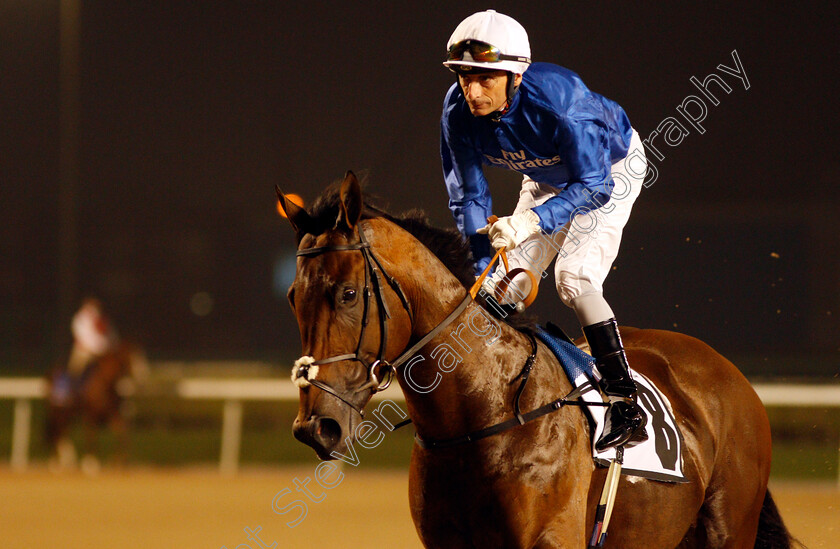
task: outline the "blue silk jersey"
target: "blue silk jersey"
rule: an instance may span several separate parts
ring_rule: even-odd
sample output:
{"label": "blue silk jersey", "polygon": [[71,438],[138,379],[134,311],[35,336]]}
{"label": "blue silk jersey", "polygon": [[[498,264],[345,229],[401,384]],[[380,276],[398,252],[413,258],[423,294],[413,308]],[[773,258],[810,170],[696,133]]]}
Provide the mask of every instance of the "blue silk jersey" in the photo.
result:
{"label": "blue silk jersey", "polygon": [[561,192],[533,210],[539,216],[541,229],[549,234],[568,223],[575,208],[607,204],[612,191],[611,164],[627,156],[632,130],[628,117],[618,104],[589,90],[577,74],[560,66],[547,63],[533,63],[525,72],[518,90],[508,110],[496,120],[472,115],[458,83],[450,88],[445,98],[441,124],[441,157],[450,207],[459,229],[470,241],[478,269],[485,267],[491,254],[489,239],[484,235],[477,235],[476,230],[486,225],[486,220],[492,213],[492,201],[482,166],[489,165],[517,171],[538,182],[559,188]]}

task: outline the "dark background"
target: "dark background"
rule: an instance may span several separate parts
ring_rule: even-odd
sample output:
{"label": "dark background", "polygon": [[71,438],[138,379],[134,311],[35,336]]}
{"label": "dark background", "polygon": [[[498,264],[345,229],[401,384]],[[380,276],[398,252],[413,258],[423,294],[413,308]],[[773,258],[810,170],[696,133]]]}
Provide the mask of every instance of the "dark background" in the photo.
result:
{"label": "dark background", "polygon": [[[71,205],[77,221],[68,228],[67,201],[60,199],[60,3],[5,0],[0,9],[0,370],[41,373],[68,350],[70,314],[84,294],[103,298],[122,333],[144,342],[152,358],[264,358],[284,364],[300,352],[297,328],[284,296],[294,236],[275,210],[274,184],[310,200],[348,168],[366,174],[369,188],[394,212],[420,206],[437,226],[452,226],[438,155],[438,124],[442,99],[454,76],[440,65],[450,33],[466,15],[490,7],[485,3],[160,2],[82,1],[81,13],[78,180]],[[621,103],[644,139],[668,116],[685,123],[675,109],[687,96],[699,94],[688,78],[720,73],[733,90],[708,107],[704,135],[694,130],[675,148],[656,142],[665,159],[655,162],[659,177],[637,202],[605,294],[623,324],[679,330],[699,337],[733,358],[748,372],[837,376],[840,369],[840,249],[837,149],[838,44],[835,26],[820,5],[775,10],[755,1],[721,5],[660,2],[621,7],[603,2],[499,2],[491,7],[515,17],[528,29],[534,60],[555,62],[578,72],[592,89]],[[489,169],[497,213],[506,215],[516,202],[520,176]],[[535,312],[576,332],[574,318],[547,283]],[[731,51],[737,50],[751,87],[715,68],[720,64],[734,67]]]}

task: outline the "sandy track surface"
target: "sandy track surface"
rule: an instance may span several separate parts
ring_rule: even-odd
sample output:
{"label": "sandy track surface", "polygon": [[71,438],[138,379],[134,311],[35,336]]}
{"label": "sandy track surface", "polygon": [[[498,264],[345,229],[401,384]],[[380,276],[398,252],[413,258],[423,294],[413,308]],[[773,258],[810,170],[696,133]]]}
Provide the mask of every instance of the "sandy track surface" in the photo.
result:
{"label": "sandy track surface", "polygon": [[[121,472],[107,471],[93,478],[76,473],[55,474],[41,469],[19,474],[0,469],[0,548],[38,548],[89,549],[112,548],[256,549],[277,542],[276,548],[332,547],[337,549],[420,548],[407,506],[407,472],[344,470],[346,476],[338,482],[337,471],[322,478],[325,485],[335,484],[330,490],[317,485],[314,466],[291,469],[250,470],[232,478],[221,477],[214,469],[133,469]],[[771,489],[790,530],[812,549],[840,547],[840,492],[831,484],[772,483]],[[286,524],[302,517],[302,507],[296,501],[307,502],[307,513],[293,529]],[[310,478],[305,487],[317,502],[296,489]],[[273,510],[287,508],[286,514]]]}

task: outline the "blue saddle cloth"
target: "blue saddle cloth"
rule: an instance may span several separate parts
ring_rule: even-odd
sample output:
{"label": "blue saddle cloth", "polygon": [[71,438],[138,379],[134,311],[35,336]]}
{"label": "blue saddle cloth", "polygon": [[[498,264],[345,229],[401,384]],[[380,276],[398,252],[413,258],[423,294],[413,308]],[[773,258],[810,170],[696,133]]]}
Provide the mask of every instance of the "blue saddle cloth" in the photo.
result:
{"label": "blue saddle cloth", "polygon": [[535,334],[555,355],[563,367],[573,386],[582,373],[589,379],[593,379],[594,375],[594,359],[589,355],[585,353],[564,337],[555,331],[560,329],[554,329],[537,325]]}
{"label": "blue saddle cloth", "polygon": [[66,371],[53,376],[49,398],[53,405],[60,406],[67,406],[71,404],[77,389],[77,383]]}
{"label": "blue saddle cloth", "polygon": [[69,406],[73,405],[80,392],[89,378],[94,368],[95,363],[88,365],[78,377],[72,376],[68,371],[63,371],[55,374],[52,378],[50,393],[48,397],[51,403],[56,406]]}

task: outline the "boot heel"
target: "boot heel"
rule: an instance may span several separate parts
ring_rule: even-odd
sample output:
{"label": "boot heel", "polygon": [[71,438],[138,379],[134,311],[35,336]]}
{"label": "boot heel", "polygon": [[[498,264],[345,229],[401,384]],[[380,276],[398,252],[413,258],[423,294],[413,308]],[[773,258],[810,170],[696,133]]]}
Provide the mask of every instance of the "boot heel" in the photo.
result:
{"label": "boot heel", "polygon": [[648,440],[649,437],[646,431],[647,419],[647,415],[643,412],[641,412],[642,421],[640,425],[634,431],[630,438],[624,446],[625,448],[634,446],[642,443]]}

